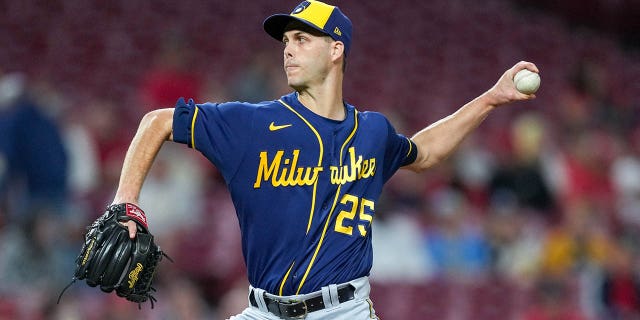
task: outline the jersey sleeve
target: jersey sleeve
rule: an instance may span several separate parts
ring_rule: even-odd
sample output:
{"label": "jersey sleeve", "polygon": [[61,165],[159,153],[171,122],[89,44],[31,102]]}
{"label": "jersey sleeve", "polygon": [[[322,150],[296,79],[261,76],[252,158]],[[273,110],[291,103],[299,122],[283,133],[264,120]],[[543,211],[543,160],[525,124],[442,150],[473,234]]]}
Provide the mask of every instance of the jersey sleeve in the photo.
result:
{"label": "jersey sleeve", "polygon": [[387,142],[385,156],[385,165],[383,169],[383,173],[384,181],[387,181],[400,167],[408,165],[414,162],[417,156],[417,148],[414,142],[406,136],[397,133],[394,127],[385,118],[388,131]]}
{"label": "jersey sleeve", "polygon": [[210,103],[196,104],[190,99],[188,104],[179,100],[174,110],[173,127],[173,137],[175,142],[186,144],[188,147],[198,150],[218,168],[227,179],[231,176],[244,153],[244,149],[250,140],[252,129],[252,116],[255,109],[251,104],[235,102],[223,103]]}

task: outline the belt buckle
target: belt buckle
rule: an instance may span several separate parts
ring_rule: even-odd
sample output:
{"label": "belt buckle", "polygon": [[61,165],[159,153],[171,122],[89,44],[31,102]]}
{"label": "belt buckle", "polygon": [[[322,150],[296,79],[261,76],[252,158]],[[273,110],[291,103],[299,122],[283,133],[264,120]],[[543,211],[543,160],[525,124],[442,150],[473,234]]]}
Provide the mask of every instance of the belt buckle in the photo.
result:
{"label": "belt buckle", "polygon": [[289,316],[287,311],[287,313],[284,319],[304,319],[307,317],[308,313],[308,308],[305,300],[297,301],[293,300],[295,301],[285,302],[281,302],[279,303],[280,305],[286,307],[288,312],[288,307],[295,305],[301,304],[302,305],[303,313],[299,315],[293,316]]}

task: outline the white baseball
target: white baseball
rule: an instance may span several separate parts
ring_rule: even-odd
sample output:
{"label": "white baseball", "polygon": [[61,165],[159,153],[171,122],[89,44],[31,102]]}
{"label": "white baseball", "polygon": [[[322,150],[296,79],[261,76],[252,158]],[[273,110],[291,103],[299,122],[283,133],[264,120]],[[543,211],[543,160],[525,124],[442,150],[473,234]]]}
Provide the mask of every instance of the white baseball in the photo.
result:
{"label": "white baseball", "polygon": [[535,93],[538,89],[540,85],[541,79],[538,73],[533,72],[526,69],[523,69],[516,74],[514,78],[514,83],[518,91],[524,94],[531,94]]}

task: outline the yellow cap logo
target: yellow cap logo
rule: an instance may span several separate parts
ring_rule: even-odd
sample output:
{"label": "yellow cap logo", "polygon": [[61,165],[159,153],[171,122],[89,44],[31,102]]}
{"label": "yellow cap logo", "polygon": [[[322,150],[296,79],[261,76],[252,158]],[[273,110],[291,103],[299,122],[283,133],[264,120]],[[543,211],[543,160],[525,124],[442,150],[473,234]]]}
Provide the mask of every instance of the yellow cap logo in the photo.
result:
{"label": "yellow cap logo", "polygon": [[336,34],[339,36],[342,36],[342,34],[339,28],[337,27],[335,27],[334,32]]}
{"label": "yellow cap logo", "polygon": [[310,4],[308,1],[304,1],[295,8],[294,9],[291,14],[298,14],[307,8]]}
{"label": "yellow cap logo", "polygon": [[321,2],[315,1],[306,1],[302,3],[292,12],[291,16],[293,16],[306,21],[312,24],[321,29],[325,29],[324,28],[333,11],[335,7]]}

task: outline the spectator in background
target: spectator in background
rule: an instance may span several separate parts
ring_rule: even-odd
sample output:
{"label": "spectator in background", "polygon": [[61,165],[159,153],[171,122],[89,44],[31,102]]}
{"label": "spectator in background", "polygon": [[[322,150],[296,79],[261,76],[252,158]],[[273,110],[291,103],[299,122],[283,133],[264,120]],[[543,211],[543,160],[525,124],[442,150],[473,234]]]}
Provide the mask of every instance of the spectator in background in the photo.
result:
{"label": "spectator in background", "polygon": [[607,261],[604,276],[601,287],[600,294],[604,308],[603,318],[615,320],[637,319],[640,318],[640,280],[637,272],[638,266],[638,257],[634,255],[632,250],[623,245],[609,251],[609,258]]}
{"label": "spectator in background", "polygon": [[72,267],[73,257],[67,256],[68,250],[65,231],[68,184],[67,154],[56,118],[57,96],[46,83],[32,84],[21,74],[0,74],[0,163],[0,217],[5,220],[0,233],[0,296],[10,292],[17,310],[26,310],[27,314],[22,313],[17,318],[36,318],[28,312],[37,312],[50,302],[53,293],[66,279],[65,271]]}
{"label": "spectator in background", "polygon": [[597,209],[601,214],[606,215],[610,218],[613,213],[614,203],[614,190],[610,175],[611,156],[616,153],[610,134],[604,131],[585,130],[571,137],[568,143],[563,161],[563,170],[565,174],[565,188],[562,193],[562,203],[564,211],[569,211],[573,203],[587,202],[591,206]]}
{"label": "spectator in background", "polygon": [[[213,171],[202,165],[204,161],[191,154],[185,154],[175,146],[160,153],[158,157],[158,166],[149,172],[149,181],[141,195],[141,202],[148,212],[152,212],[157,218],[154,222],[153,228],[157,237],[174,237],[173,232],[186,227],[190,221],[197,221],[196,217],[201,213],[202,207],[201,201],[203,197],[203,171],[209,174]],[[185,35],[178,31],[174,31],[164,34],[160,50],[154,65],[142,79],[139,89],[141,100],[140,106],[144,108],[144,112],[156,109],[162,106],[173,105],[178,98],[185,96],[199,99],[203,94],[203,80],[190,63],[192,50]],[[115,161],[116,179],[119,175],[120,165],[124,156],[124,152]],[[175,215],[183,217],[176,224]],[[118,146],[126,145],[119,141]],[[109,180],[108,184],[113,185]]]}
{"label": "spectator in background", "polygon": [[272,58],[265,53],[257,53],[251,57],[250,61],[244,68],[239,71],[233,79],[230,89],[230,98],[234,100],[250,102],[259,102],[263,100],[265,96],[274,96],[279,93],[276,87],[277,85],[273,79],[279,79],[281,70],[278,65],[277,75],[273,68]]}
{"label": "spectator in background", "polygon": [[636,129],[628,140],[628,145],[624,146],[619,156],[614,159],[611,167],[610,176],[616,196],[615,205],[616,205],[617,217],[622,228],[629,233],[637,233],[640,228],[640,129]]}
{"label": "spectator in background", "polygon": [[607,251],[614,246],[609,236],[610,228],[602,214],[596,211],[586,202],[573,202],[565,214],[562,223],[551,227],[546,236],[542,252],[541,267],[541,273],[558,277],[563,277],[579,271],[584,267],[593,265],[602,266],[607,257]]}
{"label": "spectator in background", "polygon": [[[373,223],[375,230],[372,234],[372,244],[378,252],[374,255],[374,261],[371,273],[371,280],[377,282],[394,282],[419,283],[428,280],[433,274],[433,268],[431,258],[427,251],[423,249],[423,231],[420,221],[424,212],[424,200],[421,198],[425,183],[425,179],[417,175],[407,172],[398,172],[393,178],[396,185],[412,186],[411,191],[401,192],[394,194],[387,193],[380,203],[375,221]],[[386,203],[390,203],[390,208],[385,207]]]}
{"label": "spectator in background", "polygon": [[[67,123],[69,132],[75,132],[76,136],[68,138],[69,143],[76,142],[81,139],[85,139],[87,149],[79,150],[77,145],[70,146],[72,160],[86,161],[85,166],[91,161],[95,161],[95,165],[97,170],[95,180],[92,185],[88,185],[88,189],[84,190],[86,199],[88,203],[88,212],[87,221],[92,221],[105,210],[104,201],[111,196],[113,191],[106,187],[118,180],[121,161],[127,149],[121,146],[132,134],[133,128],[128,128],[126,121],[118,116],[118,103],[108,98],[100,98],[96,97],[84,103],[74,115],[83,118],[75,125],[72,120]],[[72,173],[81,168],[72,166]],[[91,170],[85,170],[83,174],[91,174]]]}
{"label": "spectator in background", "polygon": [[525,114],[518,117],[513,123],[511,130],[511,140],[513,155],[508,161],[497,167],[490,182],[490,189],[492,194],[508,192],[513,194],[521,208],[539,213],[546,217],[551,217],[555,206],[555,200],[548,182],[546,178],[542,159],[543,143],[545,139],[545,128],[540,117],[535,114]]}
{"label": "spectator in background", "polygon": [[456,152],[454,161],[455,171],[450,174],[454,180],[452,182],[458,187],[463,189],[471,205],[482,210],[487,209],[490,205],[490,193],[491,191],[488,187],[490,181],[495,170],[496,157],[490,149],[483,145],[478,135],[472,136],[462,144],[460,150]]}
{"label": "spectator in background", "polygon": [[186,38],[178,32],[171,32],[166,34],[161,44],[161,48],[154,64],[142,78],[139,88],[140,102],[139,106],[143,108],[140,112],[145,112],[156,109],[162,106],[173,105],[178,98],[184,96],[198,98],[202,96],[202,79],[194,69],[190,63],[191,48],[186,42]]}
{"label": "spectator in background", "polygon": [[[145,211],[150,212],[154,215],[154,219],[149,225],[154,231],[154,235],[160,243],[165,243],[162,248],[170,254],[179,250],[179,247],[174,248],[178,241],[175,237],[180,233],[186,233],[202,223],[203,203],[205,199],[204,178],[200,169],[201,162],[192,154],[184,153],[180,145],[169,145],[158,154],[154,168],[149,173],[145,186],[140,195],[140,203],[145,207]],[[179,215],[181,219],[174,219]]]}
{"label": "spectator in background", "polygon": [[425,247],[435,267],[435,273],[439,275],[465,279],[471,277],[480,275],[489,270],[490,251],[481,222],[477,221],[478,216],[474,214],[463,193],[453,189],[445,188],[434,193],[432,200],[433,206],[432,214],[435,216],[436,222],[434,226],[429,228],[425,231]]}
{"label": "spectator in background", "polygon": [[68,180],[70,192],[73,199],[82,201],[89,197],[98,186],[100,182],[100,167],[99,154],[97,142],[97,133],[93,131],[91,127],[92,123],[89,119],[96,113],[93,108],[89,110],[83,105],[77,107],[71,112],[67,116],[64,127],[64,138],[69,160],[69,171]]}
{"label": "spectator in background", "polygon": [[508,193],[497,194],[492,198],[486,221],[486,231],[491,250],[492,271],[516,283],[525,285],[534,279],[539,267],[543,241],[544,232],[546,224],[544,218],[533,214],[523,214],[513,194]]}
{"label": "spectator in background", "polygon": [[67,194],[67,156],[59,128],[50,106],[41,104],[37,97],[32,94],[24,76],[20,74],[8,74],[0,76],[0,160],[3,164],[0,173],[0,200],[5,208],[8,221],[24,225],[37,214],[62,214]]}

